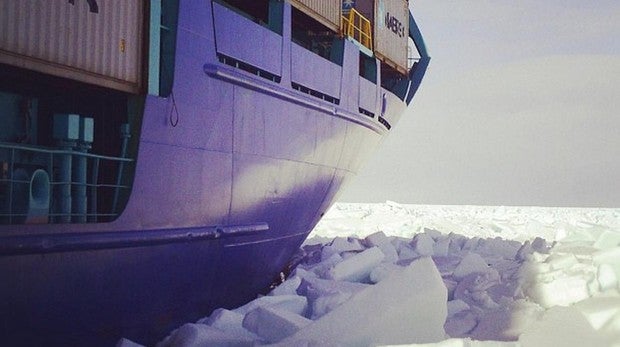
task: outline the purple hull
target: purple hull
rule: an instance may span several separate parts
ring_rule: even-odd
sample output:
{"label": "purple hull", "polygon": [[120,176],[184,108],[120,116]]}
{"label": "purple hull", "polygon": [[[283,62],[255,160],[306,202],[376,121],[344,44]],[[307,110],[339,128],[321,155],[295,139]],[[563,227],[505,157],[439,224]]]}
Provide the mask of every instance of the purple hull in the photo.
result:
{"label": "purple hull", "polygon": [[290,257],[335,200],[339,192],[406,109],[429,62],[425,55],[411,74],[407,92],[401,97],[359,76],[359,47],[345,39],[342,66],[328,61],[291,42],[290,22],[291,6],[285,2],[283,35],[278,35],[216,3],[199,0],[180,0],[173,93],[170,97],[146,96],[132,191],[123,213],[110,223],[0,226],[0,278],[0,313],[0,339],[16,345],[110,345],[123,336],[141,343],[151,344],[182,322],[199,319],[218,307],[235,307],[253,298],[271,284],[285,268]]}

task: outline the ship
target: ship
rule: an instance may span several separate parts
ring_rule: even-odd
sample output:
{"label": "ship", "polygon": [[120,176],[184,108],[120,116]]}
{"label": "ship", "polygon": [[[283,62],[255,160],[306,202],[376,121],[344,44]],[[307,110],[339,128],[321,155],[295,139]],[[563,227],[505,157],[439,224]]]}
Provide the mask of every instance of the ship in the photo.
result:
{"label": "ship", "polygon": [[234,308],[265,292],[282,274],[289,260],[354,175],[407,109],[423,78],[430,59],[407,0],[0,0],[0,313],[0,341],[7,345],[110,346],[123,337],[150,346],[182,323],[204,317],[217,307]]}

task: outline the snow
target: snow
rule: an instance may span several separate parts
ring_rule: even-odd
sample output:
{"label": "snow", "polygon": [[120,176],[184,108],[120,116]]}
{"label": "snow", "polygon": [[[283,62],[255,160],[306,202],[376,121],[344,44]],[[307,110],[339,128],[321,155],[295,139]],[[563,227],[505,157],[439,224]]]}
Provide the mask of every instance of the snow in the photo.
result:
{"label": "snow", "polygon": [[455,280],[461,280],[470,275],[480,273],[478,274],[483,274],[490,270],[490,268],[486,261],[477,253],[469,253],[464,256],[454,270],[452,275]]}
{"label": "snow", "polygon": [[530,325],[519,337],[519,341],[522,346],[561,346],[565,347],[600,346],[606,346],[613,341],[606,341],[602,334],[598,334],[578,309],[571,307],[554,307],[546,312],[541,319],[534,324]]}
{"label": "snow", "polygon": [[336,264],[328,271],[327,276],[329,279],[336,280],[343,280],[355,282],[366,282],[372,270],[382,262],[386,258],[383,252],[377,247],[372,247],[362,252],[352,256]]}
{"label": "snow", "polygon": [[434,248],[434,241],[428,234],[424,233],[425,234],[419,234],[414,236],[412,243],[413,251],[422,256],[429,256],[433,255]]}
{"label": "snow", "polygon": [[436,302],[446,302],[447,294],[440,275],[430,258],[421,258],[404,267],[394,271],[389,276],[378,283],[367,287],[351,296],[351,298],[287,340],[282,341],[282,345],[292,345],[299,341],[311,341],[319,345],[334,342],[340,345],[351,346],[364,346],[390,343],[435,342],[443,340],[445,336],[443,325],[447,314],[446,305],[435,305]]}
{"label": "snow", "polygon": [[256,335],[252,333],[243,326],[243,322],[247,315],[221,308],[216,310],[208,317],[197,322],[200,323],[205,324],[223,331],[229,331],[233,335],[253,340],[258,339]]}
{"label": "snow", "polygon": [[260,306],[246,314],[243,323],[244,327],[260,336],[264,342],[271,343],[277,342],[295,333],[311,323],[312,321],[298,314],[286,310],[268,306]]}
{"label": "snow", "polygon": [[130,340],[125,338],[122,338],[117,342],[116,347],[141,347],[142,345],[136,343]]}
{"label": "snow", "polygon": [[289,312],[301,315],[307,310],[308,302],[306,297],[295,295],[282,295],[280,296],[264,296],[236,309],[235,312],[245,315],[259,307],[264,307],[268,306],[289,311]]}
{"label": "snow", "polygon": [[186,323],[157,345],[161,347],[170,347],[174,346],[185,347],[205,346],[224,347],[244,347],[253,345],[253,340],[243,337],[235,335],[210,326],[205,324],[196,324]]}
{"label": "snow", "polygon": [[[474,346],[620,346],[620,209],[602,209],[401,205],[390,202],[383,204],[335,204],[292,260],[297,266],[286,280],[270,293],[236,309],[215,311],[195,324],[185,324],[161,342],[160,346],[236,345],[361,346],[391,345],[457,347]],[[118,345],[133,346],[129,340],[121,340]]]}

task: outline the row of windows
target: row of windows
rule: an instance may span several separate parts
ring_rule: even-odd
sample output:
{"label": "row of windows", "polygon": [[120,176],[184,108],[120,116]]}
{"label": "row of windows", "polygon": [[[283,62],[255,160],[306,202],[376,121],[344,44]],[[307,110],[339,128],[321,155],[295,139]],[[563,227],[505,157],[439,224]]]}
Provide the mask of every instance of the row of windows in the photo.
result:
{"label": "row of windows", "polygon": [[[344,40],[336,33],[293,6],[291,27],[293,42],[334,63],[339,65],[343,64]],[[214,0],[245,17],[281,35],[283,26],[282,20],[283,16],[283,1],[279,0]],[[391,67],[381,63],[381,86],[404,98],[406,91],[403,87],[406,83],[407,79]],[[378,73],[376,59],[360,52],[359,71],[360,76],[376,84]]]}

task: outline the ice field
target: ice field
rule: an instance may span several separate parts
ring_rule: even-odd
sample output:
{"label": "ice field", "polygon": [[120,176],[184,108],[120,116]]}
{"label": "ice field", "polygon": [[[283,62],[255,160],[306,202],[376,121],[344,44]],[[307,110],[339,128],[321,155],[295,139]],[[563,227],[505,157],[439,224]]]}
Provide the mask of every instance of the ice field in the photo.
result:
{"label": "ice field", "polygon": [[[292,268],[285,281],[268,294],[234,310],[219,309],[197,322],[188,323],[171,332],[158,346],[251,346],[256,345],[303,346],[365,346],[398,345],[454,347],[474,346],[620,346],[620,209],[602,209],[402,205],[389,202],[382,204],[336,204],[318,225],[292,261]],[[120,346],[134,346],[130,340],[120,340]]]}

